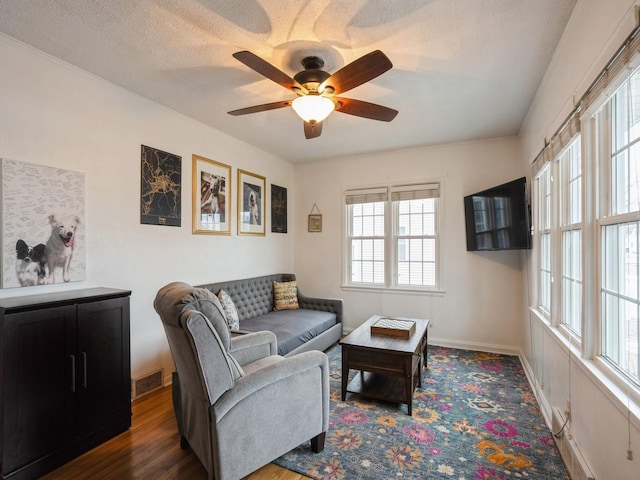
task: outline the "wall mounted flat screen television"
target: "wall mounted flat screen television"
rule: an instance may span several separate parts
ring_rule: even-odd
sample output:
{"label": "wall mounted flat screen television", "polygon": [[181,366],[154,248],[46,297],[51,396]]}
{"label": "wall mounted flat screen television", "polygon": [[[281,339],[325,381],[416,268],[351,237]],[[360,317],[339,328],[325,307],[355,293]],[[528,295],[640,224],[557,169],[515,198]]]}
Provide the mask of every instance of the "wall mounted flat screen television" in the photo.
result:
{"label": "wall mounted flat screen television", "polygon": [[465,210],[467,251],[531,249],[531,234],[530,211],[527,197],[526,178],[523,177],[519,179],[464,197]]}

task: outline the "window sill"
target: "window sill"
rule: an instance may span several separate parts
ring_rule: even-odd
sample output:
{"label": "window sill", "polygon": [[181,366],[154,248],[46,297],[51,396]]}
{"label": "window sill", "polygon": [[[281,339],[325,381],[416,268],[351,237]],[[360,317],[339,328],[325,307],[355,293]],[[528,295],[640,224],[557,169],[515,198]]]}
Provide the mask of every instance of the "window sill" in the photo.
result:
{"label": "window sill", "polygon": [[340,288],[344,291],[359,292],[363,293],[374,292],[390,294],[406,295],[433,296],[443,297],[446,293],[446,290],[434,289],[425,289],[402,287],[367,286],[363,286],[347,285],[343,284]]}

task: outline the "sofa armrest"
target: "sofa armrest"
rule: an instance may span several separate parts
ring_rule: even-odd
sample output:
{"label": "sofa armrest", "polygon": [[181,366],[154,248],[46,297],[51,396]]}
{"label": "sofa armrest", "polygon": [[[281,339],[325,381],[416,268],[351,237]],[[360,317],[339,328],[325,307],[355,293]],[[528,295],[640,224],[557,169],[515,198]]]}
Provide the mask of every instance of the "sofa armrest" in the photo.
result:
{"label": "sofa armrest", "polygon": [[[327,354],[319,351],[310,351],[289,357],[242,377],[236,381],[234,387],[226,392],[212,407],[218,422],[241,402],[256,396],[265,397],[258,400],[263,412],[254,412],[253,415],[266,416],[275,411],[289,411],[283,405],[290,404],[295,405],[297,396],[314,395],[321,394],[322,402],[322,422],[325,432],[328,427],[329,411],[329,367]],[[305,388],[300,389],[299,378],[309,375],[311,383],[319,385],[315,393]],[[276,397],[266,393],[264,388],[275,385],[279,385],[277,391],[281,393]],[[316,368],[320,370],[320,382],[317,373],[313,373]],[[249,415],[248,411],[242,415]]]}
{"label": "sofa armrest", "polygon": [[269,331],[252,332],[232,337],[229,352],[240,365],[242,366],[265,357],[277,354],[277,340],[275,334]]}
{"label": "sofa armrest", "polygon": [[337,322],[342,323],[343,319],[343,300],[335,298],[318,298],[308,297],[301,293],[298,288],[298,299],[299,307],[305,309],[325,311],[335,313]]}

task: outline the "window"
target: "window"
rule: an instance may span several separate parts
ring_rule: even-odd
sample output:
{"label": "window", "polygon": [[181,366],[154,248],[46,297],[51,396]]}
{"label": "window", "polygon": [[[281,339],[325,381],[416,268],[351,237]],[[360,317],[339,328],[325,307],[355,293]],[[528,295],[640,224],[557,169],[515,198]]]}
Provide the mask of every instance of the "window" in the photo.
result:
{"label": "window", "polygon": [[345,283],[351,286],[420,289],[439,289],[438,228],[438,201],[440,189],[439,183],[396,186],[365,190],[354,190],[346,192],[345,197],[347,225]]}
{"label": "window", "polygon": [[552,280],[551,263],[551,178],[550,165],[546,165],[540,173],[536,180],[537,193],[536,197],[537,205],[537,232],[540,251],[539,258],[538,305],[543,314],[548,318],[551,310],[551,284]]}
{"label": "window", "polygon": [[397,189],[392,192],[394,219],[394,241],[397,264],[396,286],[419,286],[436,287],[436,251],[437,198],[439,190],[437,185],[432,185],[418,191],[411,187],[407,190],[401,190]]}
{"label": "window", "polygon": [[348,238],[350,257],[349,279],[348,283],[359,284],[385,285],[385,205],[388,193],[386,188],[376,190],[353,192],[346,197],[348,216]]}
{"label": "window", "polygon": [[607,376],[606,385],[613,384],[627,391],[630,399],[640,402],[640,69],[640,37],[638,29],[620,49],[578,102],[575,109],[551,138],[545,140],[545,146],[532,164],[534,224],[534,245],[532,261],[533,308],[539,317],[546,320],[551,331],[565,339],[568,346],[579,349],[581,357],[597,360],[590,364],[598,369],[598,376]]}
{"label": "window", "polygon": [[561,213],[560,217],[562,234],[562,293],[562,315],[559,322],[577,337],[581,337],[581,314],[582,292],[581,269],[581,198],[581,167],[580,136],[578,135],[558,158],[558,165],[560,172],[560,181]]}
{"label": "window", "polygon": [[640,384],[639,328],[640,316],[640,271],[638,259],[638,248],[640,221],[640,75],[636,70],[597,115],[601,144],[608,146],[607,154],[598,157],[598,170],[603,186],[603,197],[599,199],[601,205],[599,215],[601,255],[600,304],[600,355],[612,366],[635,382]]}

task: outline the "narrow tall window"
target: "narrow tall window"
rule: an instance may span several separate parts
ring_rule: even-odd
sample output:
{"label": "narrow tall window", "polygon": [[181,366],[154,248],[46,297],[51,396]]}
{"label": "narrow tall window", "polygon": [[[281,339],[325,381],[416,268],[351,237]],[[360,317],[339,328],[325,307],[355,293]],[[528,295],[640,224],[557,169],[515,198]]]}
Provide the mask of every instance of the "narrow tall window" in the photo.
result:
{"label": "narrow tall window", "polygon": [[385,204],[387,197],[387,189],[352,192],[346,198],[348,213],[348,244],[350,261],[349,262],[349,283],[358,284],[385,285]]}
{"label": "narrow tall window", "polygon": [[537,232],[539,239],[540,252],[539,261],[539,268],[538,303],[541,310],[549,317],[551,309],[551,283],[552,279],[551,264],[551,176],[550,167],[548,164],[540,173],[536,180],[537,190]]}
{"label": "narrow tall window", "polygon": [[561,220],[562,240],[562,314],[560,322],[579,338],[581,334],[581,305],[582,301],[581,258],[581,224],[582,220],[581,203],[582,198],[581,191],[581,169],[580,136],[578,135],[569,145],[558,158],[560,173]]}
{"label": "narrow tall window", "polygon": [[437,204],[439,193],[438,185],[426,185],[418,190],[411,186],[406,189],[393,189],[392,195],[395,223],[394,231],[397,266],[396,285],[401,286],[418,286],[437,287],[436,261],[437,257]]}

